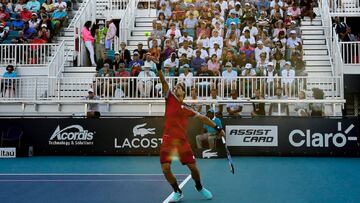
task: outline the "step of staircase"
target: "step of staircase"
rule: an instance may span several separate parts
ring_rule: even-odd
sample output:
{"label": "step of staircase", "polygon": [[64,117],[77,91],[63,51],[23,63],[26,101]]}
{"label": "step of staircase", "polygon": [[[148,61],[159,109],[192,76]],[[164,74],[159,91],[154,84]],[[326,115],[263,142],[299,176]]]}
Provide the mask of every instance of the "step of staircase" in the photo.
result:
{"label": "step of staircase", "polygon": [[327,46],[323,44],[321,45],[308,44],[304,44],[303,47],[304,50],[327,50]]}
{"label": "step of staircase", "polygon": [[304,60],[309,61],[328,61],[330,59],[328,55],[304,55],[303,58]]}
{"label": "step of staircase", "polygon": [[302,32],[303,36],[316,35],[324,35],[324,30],[322,29],[316,30],[312,29],[308,30],[309,29],[306,29],[302,30]]}
{"label": "step of staircase", "polygon": [[311,49],[309,49],[305,51],[304,56],[315,56],[328,55],[328,50],[325,49],[321,50]]}
{"label": "step of staircase", "polygon": [[326,40],[325,39],[321,40],[317,39],[307,40],[304,39],[303,41],[303,45],[324,45],[326,44]]}

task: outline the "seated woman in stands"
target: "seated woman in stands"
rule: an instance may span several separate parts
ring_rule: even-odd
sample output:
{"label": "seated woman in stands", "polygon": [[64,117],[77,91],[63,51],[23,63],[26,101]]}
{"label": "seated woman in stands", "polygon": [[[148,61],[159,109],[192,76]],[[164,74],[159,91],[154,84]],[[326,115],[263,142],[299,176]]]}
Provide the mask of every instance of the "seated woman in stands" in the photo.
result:
{"label": "seated woman in stands", "polygon": [[17,76],[16,71],[14,71],[14,67],[13,65],[9,65],[6,67],[6,71],[3,75],[3,78],[1,84],[2,85],[1,92],[3,92],[4,96],[4,97],[8,98],[15,97],[16,80],[15,79]]}

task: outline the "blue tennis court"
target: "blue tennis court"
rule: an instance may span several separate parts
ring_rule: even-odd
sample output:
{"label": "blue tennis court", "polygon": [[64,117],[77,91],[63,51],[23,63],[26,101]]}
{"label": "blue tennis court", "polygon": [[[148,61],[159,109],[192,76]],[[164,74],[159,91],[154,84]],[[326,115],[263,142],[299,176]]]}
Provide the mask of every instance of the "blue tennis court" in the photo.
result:
{"label": "blue tennis court", "polygon": [[[37,157],[0,160],[0,201],[6,203],[14,202],[18,203],[27,202],[121,202],[125,203],[138,202],[146,202],[153,203],[165,201],[173,191],[162,176],[158,157]],[[183,190],[185,198],[183,202],[210,202],[223,203],[242,202],[246,203],[281,202],[301,203],[308,202],[359,202],[360,196],[360,160],[356,158],[317,158],[287,157],[233,157],[236,170],[235,175],[230,174],[226,159],[199,159],[198,164],[201,172],[203,185],[213,192],[215,198],[210,201],[202,199],[195,189],[194,184],[186,169],[177,162],[173,163],[173,170]]]}

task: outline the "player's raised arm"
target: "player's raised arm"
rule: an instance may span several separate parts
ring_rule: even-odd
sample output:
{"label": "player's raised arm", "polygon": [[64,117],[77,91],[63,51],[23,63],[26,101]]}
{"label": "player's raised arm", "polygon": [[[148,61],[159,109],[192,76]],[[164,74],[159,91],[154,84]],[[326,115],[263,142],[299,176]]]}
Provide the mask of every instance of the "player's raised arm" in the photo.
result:
{"label": "player's raised arm", "polygon": [[162,84],[163,93],[167,93],[169,90],[169,86],[166,80],[165,79],[165,78],[161,69],[161,65],[160,68],[158,65],[157,69],[161,84]]}
{"label": "player's raised arm", "polygon": [[215,129],[219,134],[219,136],[224,136],[225,134],[225,133],[221,127],[219,126],[209,118],[206,116],[199,114],[196,117],[204,124],[205,124]]}

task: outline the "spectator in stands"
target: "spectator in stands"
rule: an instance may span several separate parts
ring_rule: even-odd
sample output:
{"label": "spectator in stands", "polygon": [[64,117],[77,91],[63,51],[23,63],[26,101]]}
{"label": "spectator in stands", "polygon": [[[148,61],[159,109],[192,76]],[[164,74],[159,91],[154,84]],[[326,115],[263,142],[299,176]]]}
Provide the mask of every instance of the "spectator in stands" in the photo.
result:
{"label": "spectator in stands", "polygon": [[296,35],[297,38],[301,38],[301,31],[299,27],[297,27],[296,21],[293,20],[290,22],[291,24],[289,29],[287,29],[287,37],[291,37],[291,32],[294,31],[295,31]]}
{"label": "spectator in stands", "polygon": [[164,66],[165,68],[165,64],[169,67],[171,72],[174,73],[178,73],[179,63],[179,59],[177,57],[175,52],[173,52],[169,58],[164,61]]}
{"label": "spectator in stands", "polygon": [[55,8],[54,9],[54,5],[53,0],[47,0],[42,4],[42,8],[43,6],[48,14],[49,13],[53,12]]}
{"label": "spectator in stands", "polygon": [[137,77],[142,70],[142,68],[140,64],[138,63],[134,63],[131,68],[131,71],[130,72],[131,76]]}
{"label": "spectator in stands", "polygon": [[47,29],[47,25],[46,24],[42,24],[41,27],[41,28],[38,32],[38,38],[43,40],[44,42],[45,43],[46,43],[50,42],[51,38],[51,34],[49,29]]}
{"label": "spectator in stands", "polygon": [[18,0],[16,4],[15,3],[14,12],[17,13],[21,13],[19,12],[23,11],[23,7],[25,6],[26,8],[26,5],[24,5],[24,0]]}
{"label": "spectator in stands", "polygon": [[[223,113],[223,104],[220,104],[216,103],[215,106],[208,105],[206,106],[206,110],[213,109],[215,112],[215,116],[218,117],[222,117]],[[211,90],[209,99],[212,100],[221,100],[221,99],[218,95],[218,90],[216,88],[212,88]]]}
{"label": "spectator in stands", "polygon": [[[226,104],[226,109],[229,116],[232,116],[241,117],[241,112],[243,108],[243,104],[242,103],[232,102],[230,100],[230,102]],[[232,89],[231,92],[231,97],[233,101],[237,101],[238,99],[238,94],[236,89]]]}
{"label": "spectator in stands", "polygon": [[193,54],[193,49],[189,47],[189,42],[185,40],[182,45],[182,46],[178,51],[178,55],[186,54],[186,57],[189,59],[191,59]]}
{"label": "spectator in stands", "polygon": [[[309,114],[308,115],[309,109],[308,111],[309,106],[305,103],[299,102],[299,103],[295,103],[295,107],[294,109],[296,112],[298,116],[308,116]],[[300,91],[298,95],[298,97],[299,101],[304,101],[306,98],[305,93],[304,91]]]}
{"label": "spectator in stands", "polygon": [[[287,103],[271,103],[269,109],[269,115],[272,116],[289,116],[289,108]],[[274,100],[286,100],[287,98],[288,97],[282,96],[282,92],[283,90],[279,85],[276,89],[276,96],[273,97]],[[279,108],[280,106],[280,110]]]}
{"label": "spectator in stands", "polygon": [[105,53],[105,38],[108,31],[108,29],[105,25],[104,21],[102,20],[100,20],[97,25],[96,28],[97,28],[95,31],[95,52],[96,60],[99,60],[101,57],[101,55],[104,51]]}
{"label": "spectator in stands", "polygon": [[[209,126],[204,124],[203,126],[202,133],[196,136],[196,140],[197,148],[199,149],[203,149],[203,145],[202,143],[203,141],[207,141],[210,149],[215,149],[215,141],[217,138],[217,131],[213,128]],[[222,125],[220,119],[215,117],[215,113],[213,109],[209,109],[207,112],[207,117],[214,121],[215,124],[221,128],[222,128]]]}
{"label": "spectator in stands", "polygon": [[216,76],[220,76],[220,65],[218,61],[217,56],[218,55],[214,54],[212,55],[210,60],[208,60],[208,69],[213,72],[213,75]]}
{"label": "spectator in stands", "polygon": [[27,2],[26,6],[29,11],[36,13],[40,10],[40,2],[36,0],[31,0]]}
{"label": "spectator in stands", "polygon": [[243,34],[240,38],[240,47],[244,46],[244,44],[247,40],[251,46],[254,47],[255,45],[255,39],[254,37],[250,35],[250,30],[248,29],[244,29]]}
{"label": "spectator in stands", "polygon": [[196,50],[196,54],[194,58],[191,61],[191,65],[190,63],[191,68],[193,68],[195,72],[199,72],[201,68],[201,64],[205,63],[205,60],[200,57],[201,55],[201,50]]}
{"label": "spectator in stands", "polygon": [[[106,50],[110,50],[112,48],[112,44],[116,35],[117,29],[112,19],[111,19],[106,22],[106,25],[107,29],[108,27],[105,39],[105,48]],[[127,61],[126,63],[128,63]]]}
{"label": "spectator in stands", "polygon": [[5,40],[7,38],[8,34],[8,29],[5,29],[3,25],[1,23],[0,26],[0,43],[4,42],[2,41]]}
{"label": "spectator in stands", "polygon": [[63,0],[57,0],[56,4],[55,2],[54,5],[54,10],[56,10],[60,8],[62,8],[64,11],[67,7],[67,3],[62,1]]}
{"label": "spectator in stands", "polygon": [[295,20],[294,22],[297,24],[296,22],[297,20],[299,23],[299,21],[301,17],[301,11],[299,7],[298,8],[298,3],[294,2],[291,6],[290,4],[287,10],[287,14],[292,16],[292,19]]}
{"label": "spectator in stands", "polygon": [[193,43],[193,37],[189,36],[187,31],[185,30],[183,30],[182,33],[182,35],[179,39],[179,46],[182,46],[184,41],[186,41],[191,44]]}
{"label": "spectator in stands", "polygon": [[175,36],[173,37],[177,40],[181,37],[181,33],[179,29],[176,27],[175,23],[172,23],[168,26],[170,26],[170,29],[167,30],[166,37],[169,38],[170,38],[170,36],[171,34]]}
{"label": "spectator in stands", "polygon": [[198,39],[197,45],[197,49],[193,51],[193,57],[196,57],[196,54],[197,50],[200,50],[200,58],[204,59],[206,62],[209,57],[207,50],[207,48],[203,47],[203,44],[201,40],[199,41]]}
{"label": "spectator in stands", "polygon": [[230,50],[237,51],[239,47],[240,42],[238,38],[236,36],[235,32],[232,32],[229,37],[230,38],[226,38],[225,40],[225,43],[226,47]]}
{"label": "spectator in stands", "polygon": [[52,28],[52,24],[50,19],[49,18],[47,14],[42,14],[41,16],[41,20],[39,24],[41,25],[45,24],[47,25],[47,29],[49,30],[51,35],[50,38],[51,40],[54,35],[54,29]]}
{"label": "spectator in stands", "polygon": [[120,44],[120,48],[119,52],[121,61],[122,61],[128,66],[131,60],[131,55],[130,51],[126,48],[126,44],[125,42],[121,42]]}
{"label": "spectator in stands", "polygon": [[291,66],[291,62],[287,61],[285,64],[285,69],[281,71],[283,72],[281,73],[282,79],[282,83],[285,90],[285,94],[289,97],[291,97],[294,92],[295,88],[295,72],[292,68]]}
{"label": "spectator in stands", "polygon": [[[128,93],[129,80],[124,78],[126,78],[130,77],[130,73],[124,68],[126,68],[126,64],[124,63],[119,63],[119,65],[115,67],[119,67],[118,68],[117,70],[116,68],[115,77],[123,77],[124,79],[119,79],[117,82],[117,84],[116,89],[120,89],[125,96],[129,95],[128,94]],[[115,91],[116,93],[116,90]]]}
{"label": "spectator in stands", "polygon": [[38,26],[40,25],[39,22],[40,24],[40,19],[38,19],[38,17],[36,13],[34,13],[33,12],[32,17],[29,21],[29,27],[34,29],[37,30],[41,27]]}
{"label": "spectator in stands", "polygon": [[149,52],[145,49],[143,49],[143,44],[142,42],[138,42],[137,47],[138,48],[134,50],[133,53],[136,52],[138,52],[140,56],[140,59],[145,60],[146,60],[146,54]]}
{"label": "spectator in stands", "polygon": [[269,62],[267,58],[267,54],[266,52],[262,52],[259,57],[259,59],[256,63],[256,71],[258,76],[263,76],[263,75],[262,71],[261,73],[258,72],[260,71],[258,71],[260,67],[266,67]]}
{"label": "spectator in stands", "polygon": [[264,46],[263,42],[259,40],[258,42],[257,40],[257,47],[255,49],[255,58],[257,63],[259,63],[261,59],[260,55],[263,53],[265,53],[265,60],[268,61],[269,61],[270,57],[269,58],[270,52],[270,48],[265,46]]}
{"label": "spectator in stands", "polygon": [[22,19],[25,23],[26,22],[30,20],[32,16],[32,12],[27,9],[26,5],[23,5],[23,6],[22,10],[23,9],[20,13],[19,16],[20,14],[21,21]]}
{"label": "spectator in stands", "polygon": [[14,79],[18,76],[17,75],[16,71],[14,71],[14,66],[12,65],[8,65],[6,68],[6,72],[4,73],[2,77],[4,78],[3,81],[2,88],[1,88],[5,98],[10,98],[15,96],[16,80]]}
{"label": "spectator in stands", "polygon": [[[309,105],[310,115],[313,117],[318,117],[325,116],[325,108],[324,103],[312,103]],[[322,90],[318,88],[313,88],[312,90],[314,99],[319,100],[325,99],[324,98],[324,94],[323,90]]]}
{"label": "spectator in stands", "polygon": [[219,61],[221,58],[222,54],[222,50],[219,45],[218,42],[215,41],[213,45],[214,47],[215,48],[210,48],[209,52],[209,56],[217,55],[216,56],[217,60]]}
{"label": "spectator in stands", "polygon": [[[263,102],[254,102],[252,103],[253,109],[252,113],[251,111],[251,115],[252,117],[259,116],[265,116],[265,103]],[[256,89],[254,94],[256,95],[251,98],[253,100],[264,100],[264,98],[260,90],[261,89]]]}
{"label": "spectator in stands", "polygon": [[25,29],[24,28],[24,21],[22,20],[21,19],[20,15],[16,14],[16,18],[13,22],[12,20],[11,29],[16,31],[21,30]]}
{"label": "spectator in stands", "polygon": [[[100,110],[99,103],[89,103],[87,106],[87,112],[86,117],[89,118],[99,118],[100,116]],[[87,96],[83,99],[88,100],[97,100],[101,99],[99,97],[95,95],[94,91],[91,87],[88,91],[88,96]]]}
{"label": "spectator in stands", "polygon": [[133,60],[129,62],[129,67],[133,67],[135,63],[136,64],[140,64],[140,66],[143,66],[144,65],[144,61],[141,59],[140,58],[140,54],[138,52],[134,52],[133,55]]}
{"label": "spectator in stands", "polygon": [[303,61],[301,53],[295,51],[295,52],[292,53],[291,58],[291,63],[293,66],[295,70],[295,75],[298,76],[306,76],[308,75],[305,68],[306,65],[304,59]]}
{"label": "spectator in stands", "polygon": [[302,9],[301,12],[302,15],[300,16],[303,18],[306,16],[308,16],[310,19],[311,26],[313,24],[312,22],[314,17],[315,19],[316,15],[313,10],[313,9],[315,5],[315,1],[313,0],[304,0],[302,1],[301,2]]}
{"label": "spectator in stands", "polygon": [[248,63],[245,65],[245,69],[242,71],[241,75],[244,76],[252,77],[256,76],[256,72],[252,65],[253,64]]}
{"label": "spectator in stands", "polygon": [[235,27],[240,28],[240,18],[235,15],[237,14],[235,10],[231,10],[230,12],[230,16],[227,19],[225,24],[226,28],[230,28],[231,27],[231,23],[235,23]]}
{"label": "spectator in stands", "polygon": [[237,23],[233,22],[230,24],[230,28],[228,29],[227,30],[225,37],[225,38],[229,38],[232,33],[235,33],[237,39],[240,39],[241,33],[240,29],[237,27],[236,28],[236,24]]}
{"label": "spectator in stands", "polygon": [[110,68],[113,70],[114,70],[113,67],[113,62],[108,56],[106,51],[102,52],[101,58],[97,61],[96,70],[100,70],[104,65],[105,64],[109,64]]}
{"label": "spectator in stands", "polygon": [[265,93],[269,95],[270,96],[274,95],[274,91],[279,85],[279,81],[277,78],[279,75],[278,71],[275,70],[273,62],[269,62],[267,66],[267,68],[265,72],[264,71],[264,76],[266,76],[266,80],[264,84],[264,87]]}
{"label": "spectator in stands", "polygon": [[189,91],[193,85],[193,74],[190,70],[190,66],[187,64],[185,64],[179,68],[184,72],[180,73],[179,78],[179,82],[184,83],[187,91],[188,93]]}
{"label": "spectator in stands", "polygon": [[106,63],[104,63],[103,66],[98,72],[97,76],[100,77],[114,77],[115,75],[115,74],[114,70],[109,67],[111,67],[110,64]]}
{"label": "spectator in stands", "polygon": [[156,77],[155,73],[150,70],[151,67],[145,66],[143,66],[143,71],[140,72],[138,76],[137,84],[138,90],[140,94],[140,97],[150,97],[152,87],[154,83],[154,78]]}
{"label": "spectator in stands", "polygon": [[0,6],[0,21],[7,21],[10,17],[9,11],[8,13],[6,10],[6,6],[4,5],[2,6]]}
{"label": "spectator in stands", "polygon": [[286,44],[287,52],[287,59],[291,59],[290,58],[292,54],[292,53],[299,44],[303,44],[302,43],[301,39],[297,37],[297,34],[295,30],[291,30],[293,31],[290,31],[290,36],[287,40],[287,46]]}
{"label": "spectator in stands", "polygon": [[27,39],[32,39],[37,36],[37,31],[33,28],[29,27],[29,22],[25,22],[24,25],[23,34],[24,32],[24,37]]}
{"label": "spectator in stands", "polygon": [[158,44],[158,42],[155,38],[152,43],[152,47],[149,50],[149,52],[151,56],[153,61],[157,64],[159,64],[160,63],[161,49]]}
{"label": "spectator in stands", "polygon": [[335,17],[335,22],[333,26],[335,27],[335,30],[336,32],[339,36],[340,40],[343,40],[347,33],[347,30],[348,26],[345,22],[341,22],[339,17]]}
{"label": "spectator in stands", "polygon": [[165,42],[165,46],[162,53],[161,54],[161,60],[166,60],[170,57],[173,52],[176,52],[176,49],[171,46],[171,42],[170,39],[166,39]]}
{"label": "spectator in stands", "polygon": [[184,20],[184,27],[185,31],[189,34],[188,35],[194,38],[196,38],[195,34],[195,30],[198,25],[198,21],[197,18],[194,17],[194,13],[192,12],[190,12],[188,17]]}
{"label": "spectator in stands", "polygon": [[[282,52],[280,51],[282,50],[277,49],[273,56],[273,58],[272,62],[274,65],[275,71],[279,73],[279,77],[281,73],[281,71],[282,71],[286,61],[284,60],[284,56]],[[277,46],[280,46],[279,43],[280,42],[277,42]]]}
{"label": "spectator in stands", "polygon": [[12,43],[17,44],[24,44],[29,42],[27,38],[25,38],[23,31],[19,31],[18,34],[18,36],[16,38],[12,39]]}
{"label": "spectator in stands", "polygon": [[144,62],[144,66],[146,66],[150,67],[150,70],[154,72],[156,72],[156,69],[157,65],[153,60],[153,59],[150,54],[151,53],[147,53],[145,54],[145,58],[146,60]]}
{"label": "spectator in stands", "polygon": [[223,85],[223,86],[225,93],[227,93],[231,90],[236,88],[237,73],[234,69],[233,71],[233,66],[231,62],[227,62],[225,66],[226,68],[227,69],[222,72],[222,83],[224,84],[219,83],[218,86],[219,91],[221,89],[221,85]]}
{"label": "spectator in stands", "polygon": [[[89,52],[91,64],[93,66],[97,66],[95,60],[94,45],[93,47],[94,42],[94,38],[91,34],[90,31],[91,23],[92,25],[91,21],[87,21],[82,29],[82,38],[84,41],[86,47]],[[55,10],[54,14],[56,12]],[[98,66],[97,69],[99,68]]]}
{"label": "spectator in stands", "polygon": [[[51,16],[51,20],[55,31],[55,34],[59,33],[62,25],[66,19],[67,17],[67,13],[64,9],[63,7],[59,6],[58,9],[53,12]],[[90,22],[90,27],[91,25],[91,20]],[[92,45],[93,43],[94,39],[93,41],[92,39]],[[91,27],[87,28],[90,29],[90,28]],[[90,34],[91,36],[91,33]],[[93,39],[93,36],[92,37]]]}
{"label": "spectator in stands", "polygon": [[222,36],[219,36],[219,31],[214,29],[212,33],[212,37],[209,39],[209,43],[210,49],[214,49],[215,44],[216,44],[220,47],[218,48],[221,49],[223,48],[223,42],[224,40]]}

